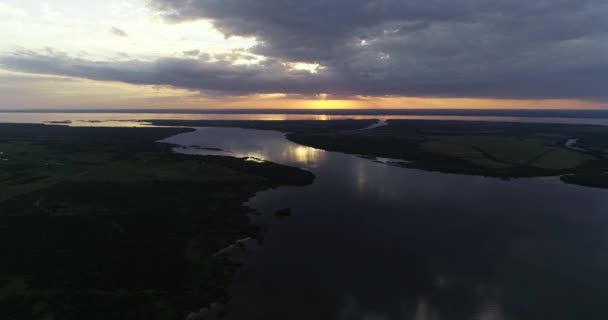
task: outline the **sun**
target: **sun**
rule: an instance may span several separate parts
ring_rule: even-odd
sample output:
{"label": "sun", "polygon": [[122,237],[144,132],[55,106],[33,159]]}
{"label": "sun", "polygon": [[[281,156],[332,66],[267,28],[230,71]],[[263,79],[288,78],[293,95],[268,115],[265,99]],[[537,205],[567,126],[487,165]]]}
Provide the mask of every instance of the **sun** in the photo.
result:
{"label": "sun", "polygon": [[307,103],[310,108],[319,109],[343,109],[352,108],[356,107],[352,100],[347,100],[331,99],[329,94],[322,93],[322,94],[317,95],[318,99],[310,100]]}

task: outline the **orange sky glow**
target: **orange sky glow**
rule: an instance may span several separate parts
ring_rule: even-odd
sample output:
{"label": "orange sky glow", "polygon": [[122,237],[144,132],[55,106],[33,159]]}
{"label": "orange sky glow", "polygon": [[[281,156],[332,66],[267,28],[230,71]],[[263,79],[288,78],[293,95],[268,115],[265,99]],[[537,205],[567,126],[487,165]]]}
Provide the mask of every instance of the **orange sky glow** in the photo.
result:
{"label": "orange sky glow", "polygon": [[0,91],[4,98],[0,103],[0,109],[72,109],[87,108],[122,109],[262,109],[451,109],[599,109],[608,107],[608,103],[583,100],[567,100],[557,99],[535,100],[462,98],[426,97],[369,97],[359,96],[348,99],[332,99],[322,94],[317,96],[304,98],[298,97],[294,98],[284,94],[266,94],[242,96],[206,96],[197,92],[174,88],[137,85],[114,82],[107,82],[59,77],[44,77],[21,75],[24,81],[28,81],[29,86],[0,84]]}

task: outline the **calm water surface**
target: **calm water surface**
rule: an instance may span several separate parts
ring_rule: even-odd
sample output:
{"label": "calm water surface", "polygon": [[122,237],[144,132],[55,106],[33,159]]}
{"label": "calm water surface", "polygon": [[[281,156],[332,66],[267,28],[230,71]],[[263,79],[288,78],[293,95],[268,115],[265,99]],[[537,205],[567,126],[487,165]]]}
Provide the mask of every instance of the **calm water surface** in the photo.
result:
{"label": "calm water surface", "polygon": [[229,153],[189,148],[177,148],[181,152],[195,154],[226,154],[239,157],[251,157],[304,168],[313,172],[318,179],[308,187],[286,187],[259,193],[248,205],[264,213],[287,207],[293,208],[293,216],[286,219],[269,219],[271,225],[263,245],[251,255],[237,276],[229,292],[233,299],[227,319],[302,320],[328,319],[345,320],[445,320],[459,319],[482,320],[522,319],[608,319],[608,191],[567,185],[555,178],[504,180],[479,177],[436,173],[399,168],[350,155],[323,151],[291,143],[279,132],[224,128],[202,128],[197,131],[172,137],[166,141],[182,145],[221,148]]}

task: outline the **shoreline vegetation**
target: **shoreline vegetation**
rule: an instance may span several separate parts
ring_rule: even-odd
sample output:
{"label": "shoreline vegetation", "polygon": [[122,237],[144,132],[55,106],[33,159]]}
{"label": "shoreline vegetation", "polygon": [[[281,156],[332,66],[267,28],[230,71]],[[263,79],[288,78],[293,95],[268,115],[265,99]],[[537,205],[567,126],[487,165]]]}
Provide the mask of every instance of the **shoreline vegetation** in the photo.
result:
{"label": "shoreline vegetation", "polygon": [[315,148],[358,155],[374,159],[387,158],[403,161],[389,163],[403,167],[448,173],[486,176],[507,179],[531,177],[559,177],[563,182],[587,187],[608,188],[608,127],[588,125],[529,123],[449,121],[415,120],[390,120],[381,126],[365,130],[375,124],[377,120],[343,120],[321,121],[306,120],[276,121],[182,120],[149,120],[152,124],[162,126],[181,126],[192,127],[213,126],[282,131],[291,142]]}
{"label": "shoreline vegetation", "polygon": [[[295,143],[326,150],[353,154],[404,167],[443,172],[506,178],[557,176],[567,183],[608,189],[608,128],[599,126],[439,121],[391,120],[386,125],[367,130],[376,120],[294,121],[219,121],[155,120],[150,122],[163,128],[104,128],[19,124],[0,124],[0,295],[0,312],[11,320],[32,319],[92,320],[121,319],[182,320],[189,316],[221,312],[220,306],[228,301],[225,291],[239,265],[216,254],[244,239],[262,240],[262,227],[252,224],[244,203],[258,192],[282,186],[304,186],[312,183],[315,175],[304,170],[272,163],[222,156],[197,156],[174,153],[172,145],[156,142],[164,138],[193,130],[186,127],[235,127],[283,132]],[[277,219],[290,216],[288,208],[275,212]],[[198,146],[202,149],[215,150],[208,146]]]}
{"label": "shoreline vegetation", "polygon": [[0,187],[0,313],[12,320],[58,319],[65,320],[149,319],[158,320],[185,319],[189,314],[214,303],[227,302],[225,290],[238,266],[216,254],[245,238],[262,239],[262,228],[251,223],[248,214],[252,210],[242,205],[258,192],[282,186],[302,186],[312,183],[314,177],[310,172],[269,162],[259,163],[231,157],[182,155],[172,151],[173,146],[156,142],[164,138],[193,130],[181,128],[82,128],[26,124],[0,124],[0,159]]}

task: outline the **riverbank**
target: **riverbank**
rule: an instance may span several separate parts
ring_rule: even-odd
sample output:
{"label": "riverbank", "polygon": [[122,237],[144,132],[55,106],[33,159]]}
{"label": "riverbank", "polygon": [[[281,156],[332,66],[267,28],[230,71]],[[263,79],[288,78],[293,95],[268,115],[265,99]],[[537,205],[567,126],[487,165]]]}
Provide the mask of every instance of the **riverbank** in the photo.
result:
{"label": "riverbank", "polygon": [[[370,120],[294,121],[269,122],[265,121],[191,121],[153,120],[154,125],[230,127],[280,131],[286,133],[289,140],[298,144],[320,149],[359,155],[375,158],[386,158],[402,160],[399,165],[404,167],[449,173],[477,175],[509,179],[514,178],[560,176],[565,183],[594,187],[608,187],[608,136],[608,127],[586,125],[490,122],[442,121],[414,120],[391,120],[376,128]],[[577,150],[570,148],[566,143],[572,139],[577,139]]]}
{"label": "riverbank", "polygon": [[223,290],[231,280],[236,266],[214,254],[242,238],[261,238],[261,230],[248,219],[249,208],[242,205],[257,192],[285,185],[301,186],[312,183],[314,176],[309,172],[268,162],[260,163],[229,157],[206,157],[182,155],[172,152],[172,146],[155,142],[170,136],[191,131],[180,128],[77,128],[58,126],[0,124],[0,162],[0,312],[12,319],[160,319],[182,319],[212,302],[224,302],[227,298]]}

